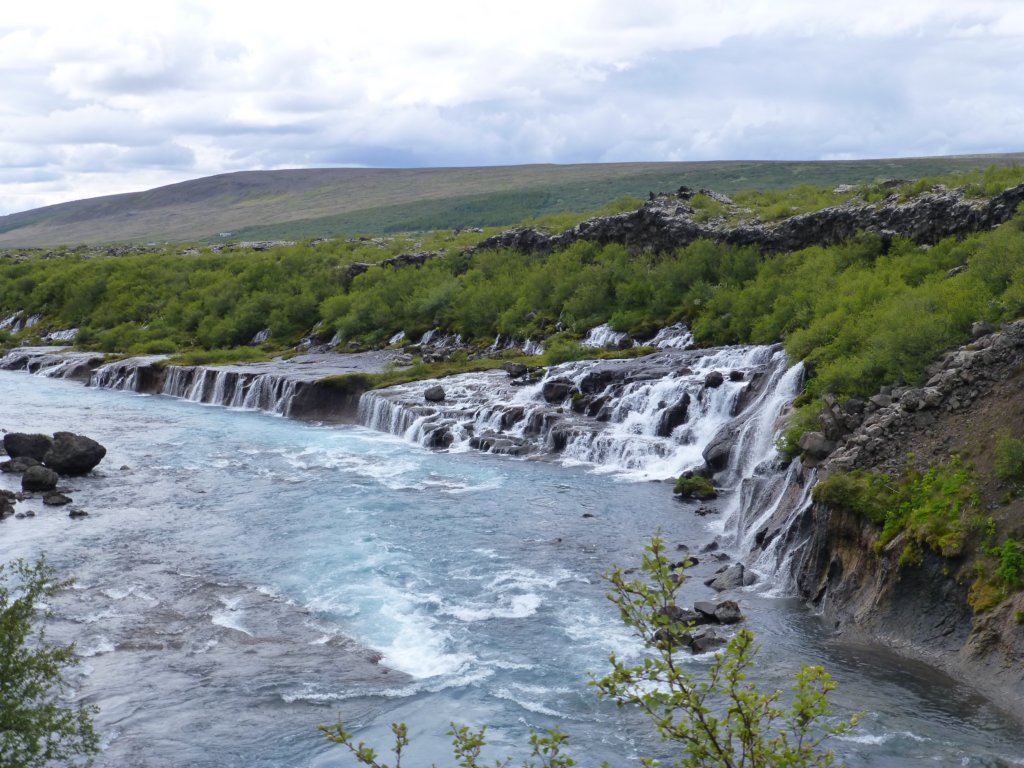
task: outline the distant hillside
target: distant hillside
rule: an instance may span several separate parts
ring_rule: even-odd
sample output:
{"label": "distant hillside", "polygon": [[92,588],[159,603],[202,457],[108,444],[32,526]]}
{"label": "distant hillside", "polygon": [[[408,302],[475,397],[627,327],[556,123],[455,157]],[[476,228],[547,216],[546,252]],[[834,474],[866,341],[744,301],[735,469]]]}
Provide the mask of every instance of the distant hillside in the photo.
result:
{"label": "distant hillside", "polygon": [[635,163],[417,169],[311,169],[241,172],[193,180],[138,193],[121,194],[66,203],[0,217],[0,246],[42,246],[133,242],[208,242],[226,239],[293,239],[481,226],[503,226],[551,213],[594,210],[623,195],[646,197],[649,192],[674,190],[682,185],[713,188],[728,194],[743,189],[780,189],[802,184],[827,185],[936,175],[979,168],[1024,162],[1024,153],[1013,154],[854,161],[792,162],[728,161],[723,162]]}

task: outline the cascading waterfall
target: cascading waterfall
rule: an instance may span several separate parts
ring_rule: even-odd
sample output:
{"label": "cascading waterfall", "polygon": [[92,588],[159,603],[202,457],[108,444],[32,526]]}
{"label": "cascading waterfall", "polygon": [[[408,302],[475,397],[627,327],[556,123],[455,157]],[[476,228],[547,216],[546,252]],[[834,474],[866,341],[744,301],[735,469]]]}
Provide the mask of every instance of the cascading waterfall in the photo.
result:
{"label": "cascading waterfall", "polygon": [[[660,353],[629,360],[582,361],[550,367],[540,380],[512,379],[503,371],[466,374],[437,381],[423,381],[365,393],[359,403],[358,422],[430,448],[473,449],[518,456],[546,455],[632,480],[667,480],[687,471],[705,471],[708,447],[726,441],[729,460],[715,467],[714,483],[722,491],[713,525],[724,544],[738,553],[756,551],[759,570],[775,572],[785,568],[786,552],[795,544],[782,534],[798,512],[789,489],[796,485],[797,469],[782,467],[774,447],[782,413],[800,390],[802,366],[790,367],[780,346],[731,347],[709,350],[686,349],[692,339],[686,327],[676,325],[653,338],[665,347]],[[195,402],[290,415],[294,398],[307,381],[286,373],[241,367],[157,366],[164,355],[115,361],[95,370],[90,385],[133,392],[155,392]],[[20,367],[58,377],[67,369],[58,357],[47,352]],[[439,384],[445,390],[442,402],[425,399],[426,389]]]}
{"label": "cascading waterfall", "polygon": [[[260,410],[285,416],[289,415],[292,401],[302,382],[285,374],[243,372],[224,368],[207,368],[196,366],[167,366],[163,371],[158,390],[160,394],[205,404]],[[133,358],[104,365],[96,370],[89,385],[103,388],[137,392],[143,391],[143,372],[152,370],[153,358]]]}
{"label": "cascading waterfall", "polygon": [[[775,449],[783,414],[801,388],[803,365],[790,366],[780,345],[693,351],[673,347],[644,359],[573,362],[551,367],[540,381],[518,384],[501,372],[466,374],[437,381],[417,382],[363,394],[358,411],[361,424],[429,447],[476,448],[498,453],[554,455],[564,463],[579,464],[634,480],[673,478],[688,470],[703,471],[707,449],[715,443],[728,442],[728,459],[713,478],[721,493],[713,526],[723,543],[739,555],[754,550],[760,533],[773,519],[795,515],[789,490],[796,483],[798,466],[784,467]],[[772,555],[761,551],[756,567],[763,573],[774,573],[782,567],[784,557],[777,551],[781,537],[774,536]],[[443,402],[428,402],[425,392],[436,385],[445,389]],[[669,339],[686,338],[678,329]]]}

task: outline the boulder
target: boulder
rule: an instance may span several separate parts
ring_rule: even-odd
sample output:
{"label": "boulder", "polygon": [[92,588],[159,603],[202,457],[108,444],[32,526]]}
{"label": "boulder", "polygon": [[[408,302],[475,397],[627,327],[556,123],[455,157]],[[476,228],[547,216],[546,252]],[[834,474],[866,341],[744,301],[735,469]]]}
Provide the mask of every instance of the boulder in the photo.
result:
{"label": "boulder", "polygon": [[724,375],[718,371],[712,371],[706,375],[704,382],[705,387],[712,388],[716,388],[720,386],[724,383],[725,379]]}
{"label": "boulder", "polygon": [[106,448],[91,438],[67,432],[56,432],[54,436],[53,444],[44,456],[43,463],[48,467],[63,475],[79,475],[88,473],[102,460],[106,453]]}
{"label": "boulder", "polygon": [[706,653],[724,646],[727,644],[727,638],[720,633],[720,631],[710,626],[705,626],[697,629],[690,636],[690,644],[691,650],[695,653]]}
{"label": "boulder", "polygon": [[717,591],[724,591],[734,589],[745,585],[745,568],[740,562],[726,568],[714,578],[707,581],[706,584]]}
{"label": "boulder", "polygon": [[564,401],[575,388],[571,381],[564,379],[554,379],[545,381],[542,386],[542,395],[547,402],[555,403]]}
{"label": "boulder", "polygon": [[689,393],[684,393],[682,397],[673,405],[664,409],[661,413],[656,430],[657,437],[669,437],[674,430],[686,421],[690,402],[690,397]]}
{"label": "boulder", "polygon": [[52,491],[43,495],[43,504],[49,506],[62,506],[72,502],[72,498],[62,493],[56,491]]}
{"label": "boulder", "polygon": [[694,603],[694,611],[698,613],[702,616],[702,623],[709,623],[715,619],[715,612],[717,604],[712,601],[698,601]]}
{"label": "boulder", "polygon": [[437,428],[428,434],[425,441],[426,447],[434,449],[441,449],[448,448],[454,441],[454,436],[447,428],[442,426]]}
{"label": "boulder", "polygon": [[504,362],[501,367],[507,373],[510,378],[519,378],[526,375],[528,370],[525,364],[513,362]]}
{"label": "boulder", "polygon": [[41,463],[46,453],[50,448],[53,441],[49,436],[41,434],[13,433],[6,433],[3,440],[4,448],[10,458],[30,457]]}
{"label": "boulder", "polygon": [[22,475],[22,486],[23,490],[32,492],[39,491],[51,491],[56,487],[59,477],[56,471],[41,465],[36,465],[28,468]]}
{"label": "boulder", "polygon": [[86,511],[76,507],[69,508],[68,516],[73,519],[83,518],[88,516],[88,513]]}
{"label": "boulder", "polygon": [[810,457],[814,459],[823,459],[830,455],[836,448],[836,443],[829,439],[821,432],[804,432],[798,440],[798,445],[801,450]]}
{"label": "boulder", "polygon": [[978,339],[991,334],[995,332],[995,328],[991,323],[985,322],[976,322],[972,324],[971,333],[973,339]]}
{"label": "boulder", "polygon": [[715,619],[722,624],[731,624],[740,622],[744,618],[737,603],[731,600],[726,600],[717,605],[713,614]]}
{"label": "boulder", "polygon": [[702,452],[702,457],[712,472],[722,471],[728,464],[735,437],[728,429],[724,429],[715,436]]}
{"label": "boulder", "polygon": [[424,392],[424,399],[429,402],[442,402],[446,399],[446,395],[445,391],[441,385],[434,385],[427,388]]}
{"label": "boulder", "polygon": [[0,472],[12,474],[20,474],[24,472],[29,468],[33,466],[37,466],[41,463],[32,457],[22,456],[0,464]]}
{"label": "boulder", "polygon": [[4,490],[0,490],[0,520],[13,514],[14,514],[14,509],[15,497],[12,492]]}

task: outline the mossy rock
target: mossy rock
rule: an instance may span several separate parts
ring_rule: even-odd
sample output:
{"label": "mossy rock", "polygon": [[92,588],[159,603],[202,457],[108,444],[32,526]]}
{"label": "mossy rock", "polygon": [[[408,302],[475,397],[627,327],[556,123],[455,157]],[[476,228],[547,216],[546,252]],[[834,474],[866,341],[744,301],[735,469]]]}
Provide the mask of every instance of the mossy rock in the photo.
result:
{"label": "mossy rock", "polygon": [[717,492],[711,482],[706,478],[698,475],[686,476],[679,476],[676,482],[674,489],[674,493],[685,499],[709,500],[717,497]]}

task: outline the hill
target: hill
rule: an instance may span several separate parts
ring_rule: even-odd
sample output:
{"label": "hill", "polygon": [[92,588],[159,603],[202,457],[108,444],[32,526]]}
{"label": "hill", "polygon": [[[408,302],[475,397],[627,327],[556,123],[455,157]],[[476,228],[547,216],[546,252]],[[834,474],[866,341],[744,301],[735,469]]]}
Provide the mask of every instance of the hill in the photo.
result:
{"label": "hill", "polygon": [[713,188],[728,194],[747,189],[782,189],[804,184],[824,186],[944,174],[1024,161],[1024,153],[1013,154],[851,161],[791,162],[726,161],[720,162],[636,163],[411,169],[305,169],[230,173],[169,185],[144,192],[113,195],[54,205],[0,217],[0,246],[20,247],[83,244],[166,242],[214,242],[226,239],[299,239],[361,234],[371,235],[477,226],[504,226],[552,213],[593,210],[620,196],[646,197],[648,193],[675,189],[682,185]]}

